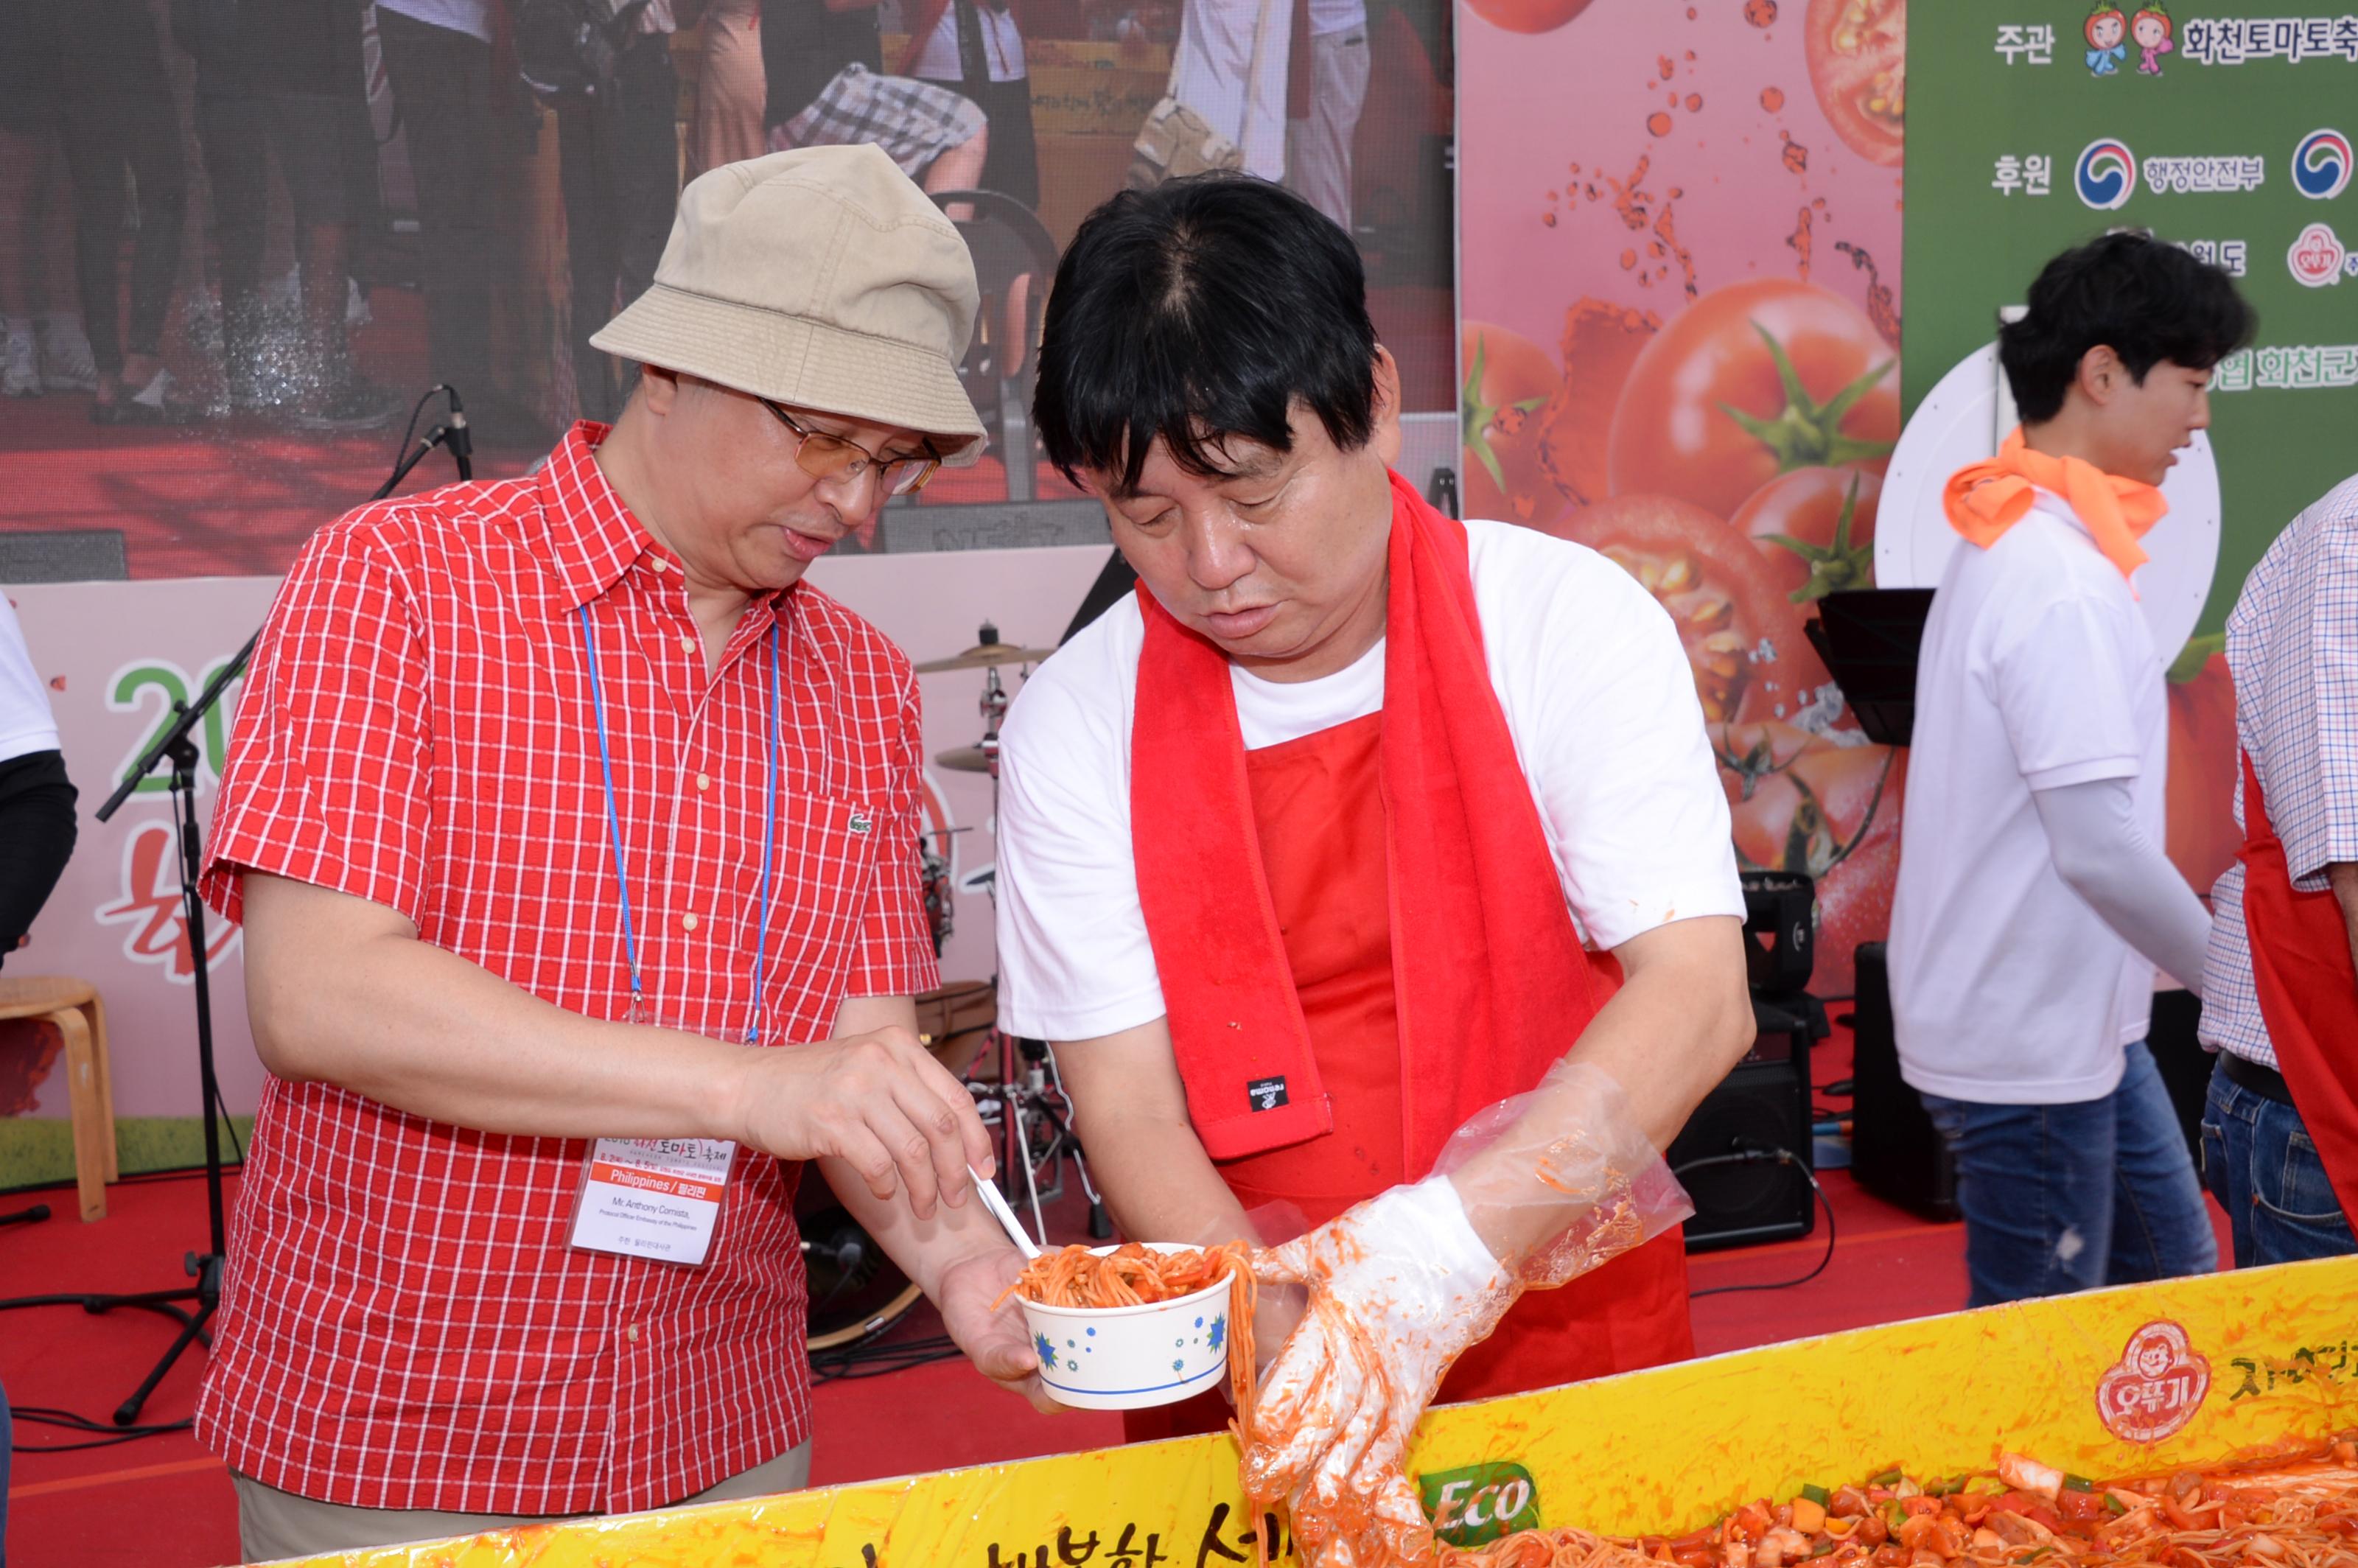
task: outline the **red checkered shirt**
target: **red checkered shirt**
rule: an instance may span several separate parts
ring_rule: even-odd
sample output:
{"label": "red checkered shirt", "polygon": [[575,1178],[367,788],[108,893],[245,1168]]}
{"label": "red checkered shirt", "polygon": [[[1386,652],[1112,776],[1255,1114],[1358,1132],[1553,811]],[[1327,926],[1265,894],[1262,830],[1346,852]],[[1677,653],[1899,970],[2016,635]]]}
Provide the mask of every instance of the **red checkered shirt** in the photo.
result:
{"label": "red checkered shirt", "polygon": [[[920,708],[908,662],[881,633],[806,584],[751,606],[711,676],[677,564],[632,517],[591,458],[602,428],[577,426],[536,478],[456,487],[353,512],[310,539],[280,591],[240,705],[203,886],[211,905],[237,919],[243,869],[315,883],[400,911],[431,942],[573,1013],[619,1020],[630,1007],[619,901],[578,606],[593,618],[633,922],[648,1002],[661,1022],[718,1034],[748,1027],[758,911],[771,630],[782,634],[780,817],[765,981],[765,1039],[824,1039],[845,998],[914,994],[937,982],[915,871]],[[526,1514],[621,1511],[672,1503],[783,1453],[809,1435],[806,1279],[792,1206],[798,1168],[741,1150],[708,1263],[691,1268],[570,1249],[567,1238],[586,1141],[480,1132],[408,1114],[332,1085],[267,1080],[232,1228],[215,1349],[197,1409],[198,1437],[240,1473],[313,1499],[368,1507]]]}

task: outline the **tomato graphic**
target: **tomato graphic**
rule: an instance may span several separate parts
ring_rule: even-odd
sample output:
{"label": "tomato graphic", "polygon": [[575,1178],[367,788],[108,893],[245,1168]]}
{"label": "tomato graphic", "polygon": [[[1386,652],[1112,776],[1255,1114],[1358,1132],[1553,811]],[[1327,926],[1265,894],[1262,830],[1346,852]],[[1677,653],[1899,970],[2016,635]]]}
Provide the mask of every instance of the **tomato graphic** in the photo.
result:
{"label": "tomato graphic", "polygon": [[1794,718],[1829,679],[1803,634],[1799,611],[1779,589],[1766,557],[1714,515],[1683,502],[1656,496],[1617,496],[1567,517],[1551,532],[1597,549],[1636,578],[1671,615],[1686,650],[1707,722]]}
{"label": "tomato graphic", "polygon": [[1852,150],[1879,165],[1897,166],[1902,162],[1904,136],[1906,0],[1811,0],[1805,22],[1809,71],[1821,106],[1838,136]]}
{"label": "tomato graphic", "polygon": [[2234,683],[2218,636],[2197,640],[2173,667],[2169,690],[2169,731],[2167,784],[2167,854],[2197,893],[2207,896],[2217,879],[2233,862],[2244,838],[2233,814],[2239,756]]}
{"label": "tomato graphic", "polygon": [[1712,733],[1733,818],[1736,848],[1742,869],[1800,872],[1816,882],[1819,955],[1811,988],[1823,995],[1849,991],[1855,948],[1886,935],[1898,867],[1905,752],[1866,744],[1843,745],[1827,737],[1775,722],[1715,726]]}
{"label": "tomato graphic", "polygon": [[1466,0],[1471,9],[1495,26],[1511,32],[1533,34],[1551,32],[1585,11],[1591,0]]}
{"label": "tomato graphic", "polygon": [[1804,605],[1829,592],[1872,586],[1873,535],[1882,481],[1863,470],[1820,468],[1801,469],[1776,478],[1747,500],[1730,520],[1732,530],[1748,536],[1770,563],[1772,575],[1792,602]]}
{"label": "tomato graphic", "polygon": [[1640,353],[1622,391],[1609,437],[1609,485],[1615,494],[1672,495],[1725,519],[1772,478],[1809,467],[1860,468],[1880,475],[1900,429],[1897,361],[1865,313],[1833,293],[1795,280],[1761,277],[1714,289],[1668,323]]}
{"label": "tomato graphic", "polygon": [[1463,514],[1547,528],[1563,511],[1567,498],[1548,475],[1541,458],[1540,410],[1561,391],[1562,381],[1549,354],[1528,340],[1501,327],[1468,320],[1462,330],[1462,354],[1467,375],[1461,389]]}

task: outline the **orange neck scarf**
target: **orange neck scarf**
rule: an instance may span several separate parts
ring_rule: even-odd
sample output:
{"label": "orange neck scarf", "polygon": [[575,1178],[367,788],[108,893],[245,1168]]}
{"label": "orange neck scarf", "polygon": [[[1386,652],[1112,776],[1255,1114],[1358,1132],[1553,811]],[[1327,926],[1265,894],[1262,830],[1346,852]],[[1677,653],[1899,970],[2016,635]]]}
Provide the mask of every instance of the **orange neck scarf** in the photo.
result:
{"label": "orange neck scarf", "polygon": [[2028,448],[2019,426],[2007,437],[1996,459],[1966,466],[1951,477],[1942,494],[1947,518],[1959,534],[1977,547],[1989,548],[2032,506],[2034,486],[2064,497],[2086,528],[2101,553],[2128,579],[2149,558],[2137,542],[2167,513],[2168,503],[2157,487],[2105,472],[2082,459],[2042,454]]}

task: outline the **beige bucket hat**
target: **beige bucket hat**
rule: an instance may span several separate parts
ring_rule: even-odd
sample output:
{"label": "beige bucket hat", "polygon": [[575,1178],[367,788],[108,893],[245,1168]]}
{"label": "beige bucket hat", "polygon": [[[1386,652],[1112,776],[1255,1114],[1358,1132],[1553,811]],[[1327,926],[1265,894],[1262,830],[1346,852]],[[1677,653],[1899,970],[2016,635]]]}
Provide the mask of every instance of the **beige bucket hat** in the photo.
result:
{"label": "beige bucket hat", "polygon": [[955,227],[879,147],[858,145],[795,149],[714,168],[686,187],[653,285],[590,340],[595,348],[797,407],[903,427],[943,438],[946,464],[964,467],[981,457],[986,432],[957,376],[979,306],[971,256]]}

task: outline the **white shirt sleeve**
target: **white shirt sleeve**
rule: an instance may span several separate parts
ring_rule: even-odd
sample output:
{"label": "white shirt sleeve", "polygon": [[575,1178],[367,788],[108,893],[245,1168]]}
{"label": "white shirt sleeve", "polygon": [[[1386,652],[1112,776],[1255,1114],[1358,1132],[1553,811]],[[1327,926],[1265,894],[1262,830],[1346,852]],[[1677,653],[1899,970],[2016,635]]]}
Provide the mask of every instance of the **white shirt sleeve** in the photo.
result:
{"label": "white shirt sleeve", "polygon": [[2129,780],[2104,778],[2034,791],[2032,798],[2050,846],[2058,874],[2131,947],[2201,997],[2212,918],[2164,853],[2140,826]]}
{"label": "white shirt sleeve", "polygon": [[1546,555],[1513,562],[1526,588],[1504,604],[1487,589],[1497,541],[1484,541],[1481,600],[1488,654],[1499,662],[1517,747],[1547,828],[1571,909],[1588,940],[1607,950],[1675,919],[1745,914],[1732,843],[1730,816],[1683,646],[1667,612],[1618,566],[1590,550],[1524,533]]}
{"label": "white shirt sleeve", "polygon": [[2108,607],[2083,599],[2065,597],[2037,611],[2025,623],[2002,629],[1993,645],[1989,665],[1993,701],[2001,715],[2019,773],[2033,790],[2047,790],[2098,779],[2134,778],[2140,773],[2142,748],[2135,727],[2127,639]]}
{"label": "white shirt sleeve", "polygon": [[1001,1027],[1018,1036],[1060,1042],[1093,1039],[1150,1022],[1166,1011],[1136,883],[1129,793],[1130,694],[1120,682],[1134,679],[1134,664],[1105,660],[1095,640],[1072,644],[1035,673],[1013,704],[1002,729],[996,881]]}

